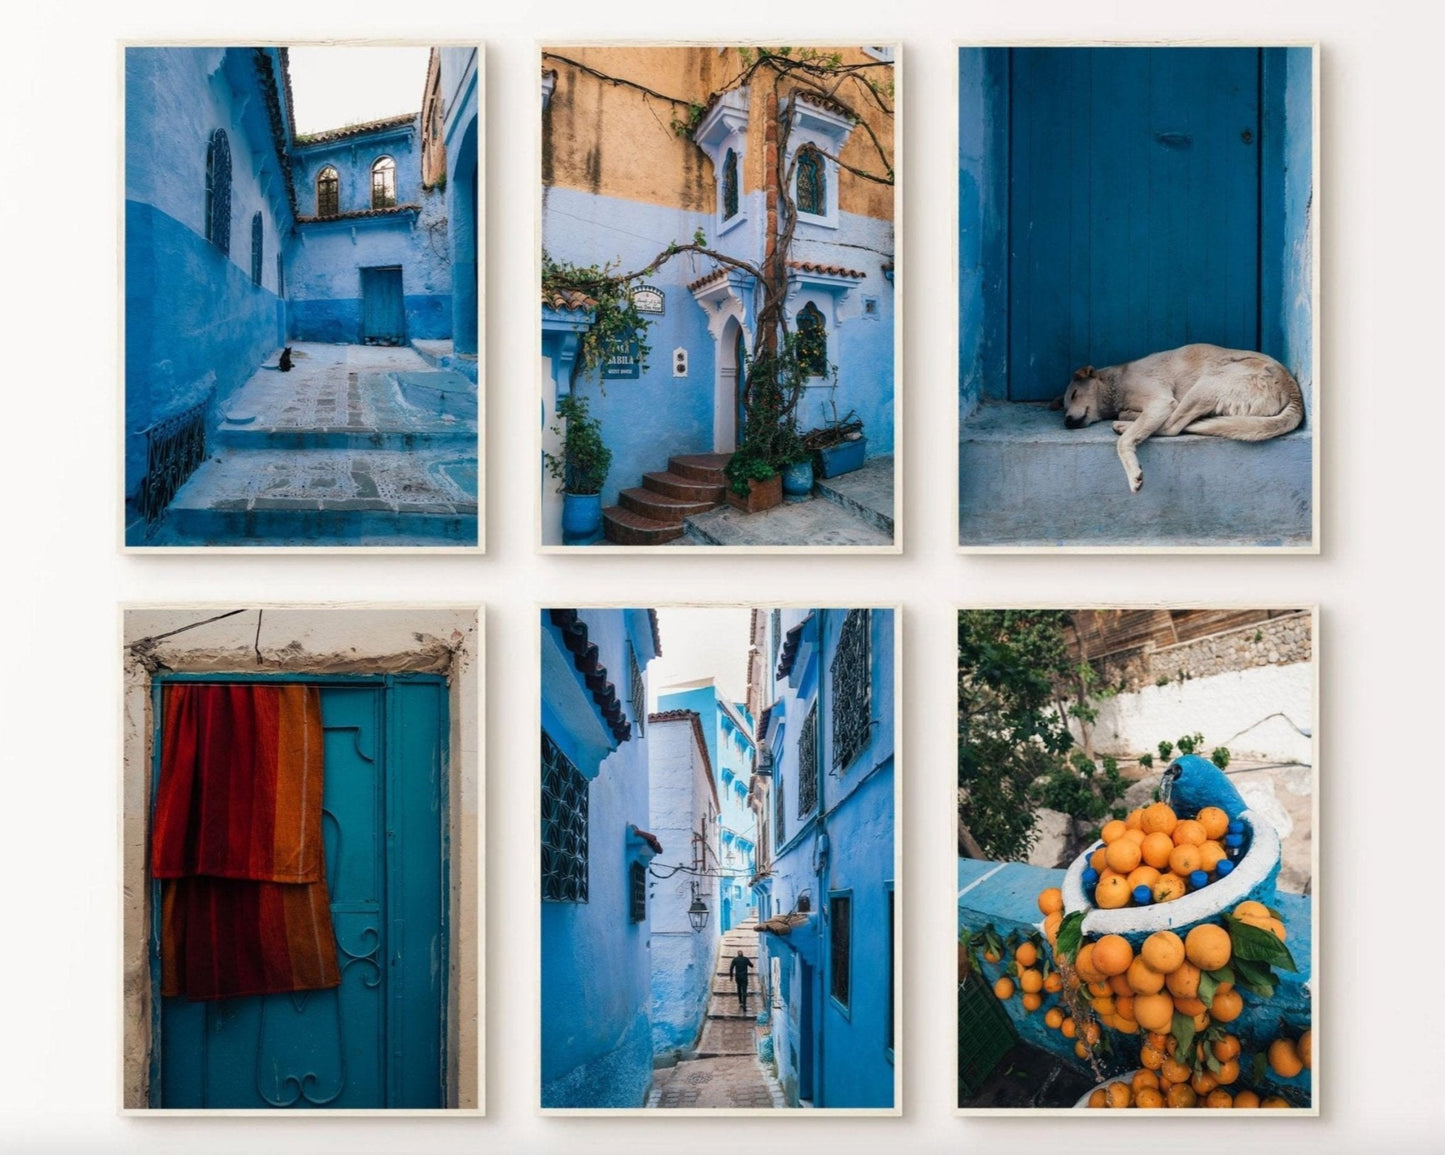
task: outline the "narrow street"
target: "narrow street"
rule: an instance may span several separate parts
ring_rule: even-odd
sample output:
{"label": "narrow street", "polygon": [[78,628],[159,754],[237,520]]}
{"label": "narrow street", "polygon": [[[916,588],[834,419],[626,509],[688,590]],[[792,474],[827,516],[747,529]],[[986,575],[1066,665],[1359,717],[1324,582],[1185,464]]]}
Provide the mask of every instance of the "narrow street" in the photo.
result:
{"label": "narrow street", "polygon": [[758,1027],[755,1019],[762,1008],[761,980],[755,969],[750,974],[747,1014],[739,1008],[736,989],[727,969],[739,950],[756,965],[758,953],[756,920],[751,916],[722,936],[714,969],[711,998],[695,1058],[680,1061],[673,1069],[659,1071],[647,1103],[648,1108],[783,1108],[787,1105],[778,1084],[764,1068],[757,1054]]}

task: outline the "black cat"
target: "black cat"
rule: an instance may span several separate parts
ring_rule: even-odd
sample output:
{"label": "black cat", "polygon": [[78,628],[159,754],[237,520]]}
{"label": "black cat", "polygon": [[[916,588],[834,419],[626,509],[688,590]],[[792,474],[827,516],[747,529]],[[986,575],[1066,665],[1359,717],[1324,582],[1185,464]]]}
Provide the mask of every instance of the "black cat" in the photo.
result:
{"label": "black cat", "polygon": [[280,357],[279,366],[280,371],[284,372],[288,372],[293,368],[292,357],[292,347],[285,347],[282,352]]}

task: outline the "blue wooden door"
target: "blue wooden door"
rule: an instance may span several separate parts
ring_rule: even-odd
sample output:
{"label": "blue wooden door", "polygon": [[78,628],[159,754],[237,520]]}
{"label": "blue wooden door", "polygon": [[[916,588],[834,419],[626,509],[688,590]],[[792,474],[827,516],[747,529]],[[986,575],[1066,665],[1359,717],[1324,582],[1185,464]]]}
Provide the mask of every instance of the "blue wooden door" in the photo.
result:
{"label": "blue wooden door", "polygon": [[[342,983],[337,989],[201,1002],[160,997],[152,1077],[152,1106],[168,1108],[299,1109],[439,1108],[446,1105],[445,1039],[447,956],[445,859],[447,724],[444,682],[434,677],[412,676],[353,680],[323,686],[320,697],[326,749],[323,815],[327,875]],[[152,940],[152,966],[158,984],[158,940]]]}
{"label": "blue wooden door", "polygon": [[1114,364],[1195,341],[1259,349],[1261,53],[1254,48],[1030,48],[1010,52],[1009,251],[1009,399],[1044,400],[1061,394],[1076,366]]}
{"label": "blue wooden door", "polygon": [[405,316],[401,267],[362,269],[362,340],[368,344],[399,345],[405,343]]}

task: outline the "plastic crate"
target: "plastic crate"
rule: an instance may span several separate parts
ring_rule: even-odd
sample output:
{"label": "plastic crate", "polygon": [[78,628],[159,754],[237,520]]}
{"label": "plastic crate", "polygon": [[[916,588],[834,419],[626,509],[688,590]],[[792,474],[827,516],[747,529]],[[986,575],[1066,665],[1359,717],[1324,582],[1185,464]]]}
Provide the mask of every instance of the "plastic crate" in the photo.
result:
{"label": "plastic crate", "polygon": [[976,1094],[1006,1053],[1013,1047],[1018,1037],[1007,1013],[986,983],[971,975],[958,989],[958,1074],[960,1099]]}

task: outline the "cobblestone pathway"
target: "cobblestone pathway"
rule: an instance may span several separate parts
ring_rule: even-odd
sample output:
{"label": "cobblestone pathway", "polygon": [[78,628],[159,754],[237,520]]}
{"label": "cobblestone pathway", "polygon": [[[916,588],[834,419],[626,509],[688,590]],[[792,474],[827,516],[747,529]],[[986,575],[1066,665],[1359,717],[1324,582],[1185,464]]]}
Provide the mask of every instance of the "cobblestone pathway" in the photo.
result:
{"label": "cobblestone pathway", "polygon": [[740,949],[756,963],[758,939],[751,919],[723,936],[715,969],[713,988],[696,1058],[682,1061],[670,1070],[656,1072],[654,1086],[647,1105],[655,1108],[752,1109],[786,1108],[781,1089],[758,1058],[757,1045],[760,1029],[756,1022],[761,996],[756,991],[756,977],[749,1001],[749,1013],[744,1015],[738,1006],[736,990],[728,978],[726,967]]}

